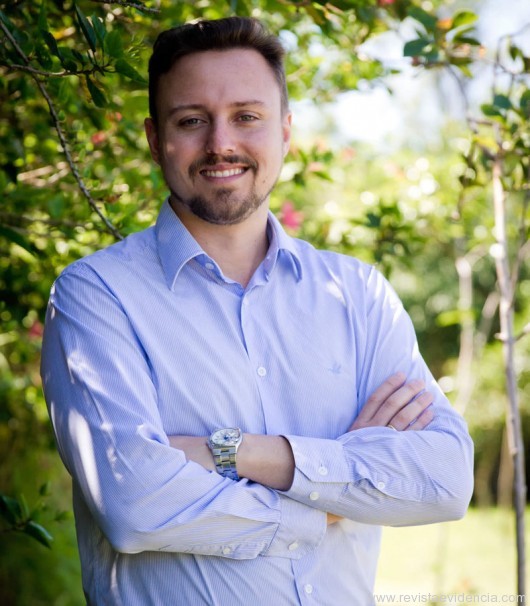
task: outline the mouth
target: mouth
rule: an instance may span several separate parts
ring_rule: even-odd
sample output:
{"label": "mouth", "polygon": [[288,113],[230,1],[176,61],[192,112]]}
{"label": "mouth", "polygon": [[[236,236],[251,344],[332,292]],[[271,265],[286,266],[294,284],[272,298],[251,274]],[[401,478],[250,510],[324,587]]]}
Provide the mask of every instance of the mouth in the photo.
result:
{"label": "mouth", "polygon": [[224,178],[233,177],[244,173],[249,169],[242,167],[236,167],[238,168],[222,169],[224,170],[214,169],[204,169],[200,171],[201,175],[208,178]]}

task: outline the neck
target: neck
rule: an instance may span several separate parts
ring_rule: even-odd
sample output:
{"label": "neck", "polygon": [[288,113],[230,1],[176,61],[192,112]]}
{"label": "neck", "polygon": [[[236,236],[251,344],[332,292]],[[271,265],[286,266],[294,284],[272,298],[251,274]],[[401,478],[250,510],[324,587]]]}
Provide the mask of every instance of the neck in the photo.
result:
{"label": "neck", "polygon": [[220,267],[224,275],[246,287],[255,271],[263,260],[268,250],[267,226],[268,206],[265,202],[249,217],[240,223],[232,225],[218,225],[207,222],[190,212],[188,208],[171,198],[170,203],[173,209],[182,222],[201,247]]}

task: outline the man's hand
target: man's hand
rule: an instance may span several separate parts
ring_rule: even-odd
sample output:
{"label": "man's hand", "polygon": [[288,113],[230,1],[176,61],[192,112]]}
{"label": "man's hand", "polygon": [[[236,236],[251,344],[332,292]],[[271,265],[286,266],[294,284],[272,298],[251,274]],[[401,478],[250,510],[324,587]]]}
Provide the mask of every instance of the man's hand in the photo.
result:
{"label": "man's hand", "polygon": [[398,373],[388,378],[369,398],[359,415],[350,427],[349,431],[368,427],[385,426],[390,426],[399,431],[420,430],[426,427],[432,420],[434,415],[430,406],[434,400],[431,393],[424,390],[425,386],[422,380],[413,380],[407,383],[404,373]]}

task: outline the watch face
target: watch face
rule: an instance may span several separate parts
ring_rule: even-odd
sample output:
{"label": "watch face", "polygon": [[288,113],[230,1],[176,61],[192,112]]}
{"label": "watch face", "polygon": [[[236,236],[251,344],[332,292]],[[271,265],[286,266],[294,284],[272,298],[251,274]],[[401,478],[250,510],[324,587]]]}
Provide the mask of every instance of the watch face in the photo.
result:
{"label": "watch face", "polygon": [[240,429],[236,428],[224,428],[216,431],[212,434],[210,439],[212,443],[221,446],[230,446],[235,445],[239,442],[241,437],[241,433]]}

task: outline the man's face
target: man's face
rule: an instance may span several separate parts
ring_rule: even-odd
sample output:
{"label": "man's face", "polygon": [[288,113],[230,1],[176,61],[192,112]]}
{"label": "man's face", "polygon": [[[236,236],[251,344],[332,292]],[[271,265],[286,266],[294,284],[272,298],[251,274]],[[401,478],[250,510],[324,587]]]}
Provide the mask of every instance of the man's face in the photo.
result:
{"label": "man's face", "polygon": [[266,201],[279,175],[284,157],[288,150],[291,118],[289,112],[282,113],[280,89],[271,68],[258,52],[250,49],[233,49],[224,51],[208,51],[189,55],[177,61],[171,70],[160,79],[158,89],[158,125],[146,119],[146,132],[154,160],[161,166],[174,206],[182,208],[211,223],[228,225],[242,222]]}

